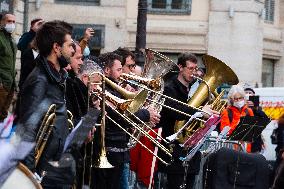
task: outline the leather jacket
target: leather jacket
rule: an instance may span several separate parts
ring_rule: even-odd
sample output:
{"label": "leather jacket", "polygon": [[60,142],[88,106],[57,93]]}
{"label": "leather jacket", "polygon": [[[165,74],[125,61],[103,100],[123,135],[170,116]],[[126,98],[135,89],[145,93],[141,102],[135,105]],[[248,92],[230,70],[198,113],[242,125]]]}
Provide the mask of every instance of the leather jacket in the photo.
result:
{"label": "leather jacket", "polygon": [[[38,130],[42,122],[43,117],[51,104],[56,104],[56,117],[54,123],[54,127],[46,145],[38,165],[38,170],[43,170],[47,163],[47,161],[58,161],[62,153],[66,138],[69,133],[69,130],[67,122],[67,116],[65,98],[65,81],[67,74],[65,70],[61,69],[60,72],[56,71],[45,57],[38,57],[36,60],[37,65],[27,78],[23,85],[20,95],[20,105],[18,118],[19,118],[18,124],[16,132],[26,141],[35,141]],[[28,167],[29,169],[34,170],[34,152],[31,152],[24,162]]]}

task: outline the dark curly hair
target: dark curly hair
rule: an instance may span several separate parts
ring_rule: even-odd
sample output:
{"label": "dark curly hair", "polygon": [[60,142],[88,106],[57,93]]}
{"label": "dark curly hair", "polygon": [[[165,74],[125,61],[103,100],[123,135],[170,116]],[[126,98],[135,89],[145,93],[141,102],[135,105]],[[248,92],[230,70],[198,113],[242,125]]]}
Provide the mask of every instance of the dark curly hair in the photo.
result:
{"label": "dark curly hair", "polygon": [[61,46],[62,46],[65,41],[65,37],[67,34],[71,35],[73,29],[71,25],[63,21],[51,21],[43,24],[42,28],[37,32],[35,40],[36,40],[36,44],[38,48],[40,55],[46,57],[51,53],[53,46],[54,43],[56,43]]}
{"label": "dark curly hair", "polygon": [[134,61],[135,59],[135,54],[131,52],[128,48],[124,48],[120,47],[118,49],[113,52],[121,56],[122,58],[122,62],[121,60],[122,66],[125,64],[126,60],[126,58],[130,56]]}
{"label": "dark curly hair", "polygon": [[106,67],[111,68],[113,65],[115,60],[119,60],[120,62],[122,61],[122,57],[117,54],[113,52],[109,52],[107,53],[101,54],[98,58],[98,64],[99,64],[101,68],[105,69]]}

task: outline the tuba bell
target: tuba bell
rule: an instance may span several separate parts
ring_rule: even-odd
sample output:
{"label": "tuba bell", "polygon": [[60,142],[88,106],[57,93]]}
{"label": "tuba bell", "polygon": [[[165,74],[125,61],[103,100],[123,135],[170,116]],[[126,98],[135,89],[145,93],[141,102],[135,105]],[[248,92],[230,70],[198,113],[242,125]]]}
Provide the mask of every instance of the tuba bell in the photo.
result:
{"label": "tuba bell", "polygon": [[[209,98],[210,100],[210,94],[214,94],[216,99],[212,102],[207,103],[211,103],[212,109],[220,112],[226,107],[226,102],[222,101],[221,98],[225,92],[218,94],[214,91],[217,87],[224,83],[231,85],[235,85],[239,82],[238,78],[232,69],[220,60],[212,56],[208,55],[203,55],[203,62],[206,68],[206,73],[203,79],[203,81],[199,86],[194,94],[187,104],[193,107],[199,107]],[[190,136],[200,128],[203,127],[203,123],[201,123],[196,120],[190,124],[185,130],[185,131],[178,136],[178,141],[183,144]],[[175,132],[179,131],[179,130],[185,123],[185,121],[177,121],[174,127]]]}
{"label": "tuba bell", "polygon": [[[142,74],[142,76],[138,76],[133,74],[122,74],[120,78],[124,81],[129,81],[129,80],[137,82],[147,88],[153,90],[148,93],[147,100],[144,105],[144,108],[152,107],[159,113],[165,100],[166,99],[162,97],[161,93],[163,93],[164,85],[164,78],[167,73],[174,68],[177,68],[177,66],[172,60],[165,56],[151,49],[145,49],[145,58],[146,60]],[[138,141],[130,137],[128,145],[130,147],[134,147]],[[133,135],[139,139],[142,134],[139,130],[135,129],[133,131]],[[144,125],[146,124],[140,126],[148,133],[151,129],[152,125]]]}

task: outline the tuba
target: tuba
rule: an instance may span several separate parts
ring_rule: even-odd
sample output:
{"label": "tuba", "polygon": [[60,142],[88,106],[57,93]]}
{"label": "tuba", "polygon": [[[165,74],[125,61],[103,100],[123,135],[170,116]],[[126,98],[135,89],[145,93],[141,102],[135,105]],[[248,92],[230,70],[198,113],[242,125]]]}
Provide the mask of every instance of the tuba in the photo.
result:
{"label": "tuba", "polygon": [[[226,84],[234,85],[239,82],[238,78],[232,69],[220,60],[212,56],[208,55],[203,55],[203,62],[206,68],[206,74],[203,79],[203,81],[187,104],[193,107],[200,107],[208,98],[210,99],[209,95],[214,94],[215,98],[212,102],[207,102],[211,104],[213,110],[220,112],[225,108],[226,102],[221,99],[224,93],[223,91],[219,94],[215,92],[215,89],[223,83],[228,83]],[[203,127],[204,124],[196,120],[195,119],[178,137],[178,141],[181,143],[185,143],[188,138],[195,132],[199,129]],[[182,128],[186,121],[177,121],[174,127],[175,132],[179,131],[180,128]]]}
{"label": "tuba", "polygon": [[[168,72],[174,68],[177,68],[177,66],[172,60],[165,56],[151,49],[145,49],[145,54],[146,60],[143,71],[141,77],[133,74],[122,74],[121,78],[125,81],[126,80],[131,80],[139,83],[148,88],[153,90],[149,92],[147,98],[149,100],[144,103],[144,108],[152,107],[159,113],[165,100],[162,96],[164,85],[164,77]],[[138,140],[142,134],[138,129],[133,129],[133,134]],[[137,140],[130,138],[128,146],[133,147],[137,144]],[[152,126],[148,124],[149,125],[141,125],[141,128],[147,132],[149,131]]]}

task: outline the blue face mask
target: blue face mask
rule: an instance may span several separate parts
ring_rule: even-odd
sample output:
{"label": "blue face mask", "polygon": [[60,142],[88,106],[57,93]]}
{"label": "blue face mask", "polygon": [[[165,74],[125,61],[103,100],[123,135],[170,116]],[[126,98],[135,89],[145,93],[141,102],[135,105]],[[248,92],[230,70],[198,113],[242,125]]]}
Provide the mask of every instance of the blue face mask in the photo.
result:
{"label": "blue face mask", "polygon": [[90,54],[90,50],[88,46],[86,46],[83,52],[83,56],[86,57],[88,57]]}

